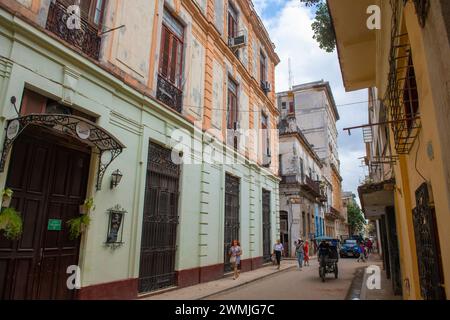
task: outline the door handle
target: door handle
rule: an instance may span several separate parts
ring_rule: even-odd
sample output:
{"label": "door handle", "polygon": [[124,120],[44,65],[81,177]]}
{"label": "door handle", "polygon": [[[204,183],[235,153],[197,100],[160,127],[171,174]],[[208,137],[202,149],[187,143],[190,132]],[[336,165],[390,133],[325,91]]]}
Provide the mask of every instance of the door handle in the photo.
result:
{"label": "door handle", "polygon": [[41,248],[40,251],[39,257],[37,265],[40,266],[41,266],[43,255],[43,248]]}

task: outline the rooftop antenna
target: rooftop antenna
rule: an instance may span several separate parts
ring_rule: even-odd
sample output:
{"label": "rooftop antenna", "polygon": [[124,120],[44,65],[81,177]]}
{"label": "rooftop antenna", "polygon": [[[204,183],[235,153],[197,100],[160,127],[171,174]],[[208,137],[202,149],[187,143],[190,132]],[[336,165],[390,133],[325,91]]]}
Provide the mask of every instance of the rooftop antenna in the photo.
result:
{"label": "rooftop antenna", "polygon": [[289,90],[292,90],[293,84],[292,68],[291,65],[291,60],[290,56],[288,60],[288,64],[289,72],[288,70],[289,76]]}

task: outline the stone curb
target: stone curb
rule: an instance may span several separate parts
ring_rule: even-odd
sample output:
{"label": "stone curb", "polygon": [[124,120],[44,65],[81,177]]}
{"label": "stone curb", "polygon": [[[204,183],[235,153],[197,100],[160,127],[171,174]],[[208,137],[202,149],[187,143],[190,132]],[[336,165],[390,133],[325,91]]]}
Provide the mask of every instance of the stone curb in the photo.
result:
{"label": "stone curb", "polygon": [[225,289],[216,292],[211,294],[208,294],[204,296],[194,299],[196,300],[200,300],[230,291],[235,290],[235,289],[246,285],[255,282],[278,274],[283,273],[292,269],[296,268],[296,265],[294,265],[286,268],[273,273],[268,274],[254,279],[248,280],[235,286]]}

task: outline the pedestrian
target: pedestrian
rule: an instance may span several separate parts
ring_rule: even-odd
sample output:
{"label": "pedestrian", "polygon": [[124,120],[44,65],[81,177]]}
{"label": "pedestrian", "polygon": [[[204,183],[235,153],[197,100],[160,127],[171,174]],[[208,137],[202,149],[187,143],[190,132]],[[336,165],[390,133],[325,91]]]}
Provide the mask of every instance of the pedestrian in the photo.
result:
{"label": "pedestrian", "polygon": [[230,257],[230,262],[232,265],[234,271],[234,275],[233,279],[236,280],[240,275],[238,268],[239,268],[241,262],[242,250],[240,246],[240,244],[238,240],[233,240],[231,246],[229,253]]}
{"label": "pedestrian", "polygon": [[309,266],[309,243],[306,239],[304,246],[304,264],[305,266]]}
{"label": "pedestrian", "polygon": [[304,257],[304,246],[303,241],[299,239],[298,242],[294,242],[296,243],[296,254],[298,262],[299,268],[299,270],[302,270]]}
{"label": "pedestrian", "polygon": [[365,262],[365,247],[363,242],[360,242],[358,249],[359,256],[358,257],[357,262],[361,262],[359,261]]}
{"label": "pedestrian", "polygon": [[273,253],[275,256],[278,267],[278,270],[280,270],[281,264],[281,257],[284,251],[284,247],[280,240],[277,240],[275,245],[274,246],[274,251]]}
{"label": "pedestrian", "polygon": [[367,243],[368,249],[368,253],[370,254],[372,253],[373,245],[372,241],[369,239]]}

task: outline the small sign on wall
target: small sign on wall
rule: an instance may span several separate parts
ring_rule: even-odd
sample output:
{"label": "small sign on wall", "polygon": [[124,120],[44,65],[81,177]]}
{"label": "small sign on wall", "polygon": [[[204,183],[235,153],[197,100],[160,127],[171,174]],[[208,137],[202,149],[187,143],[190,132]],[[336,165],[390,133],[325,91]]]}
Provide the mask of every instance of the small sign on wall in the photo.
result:
{"label": "small sign on wall", "polygon": [[58,219],[49,219],[48,221],[48,225],[47,230],[50,231],[61,231],[62,227],[62,220]]}

